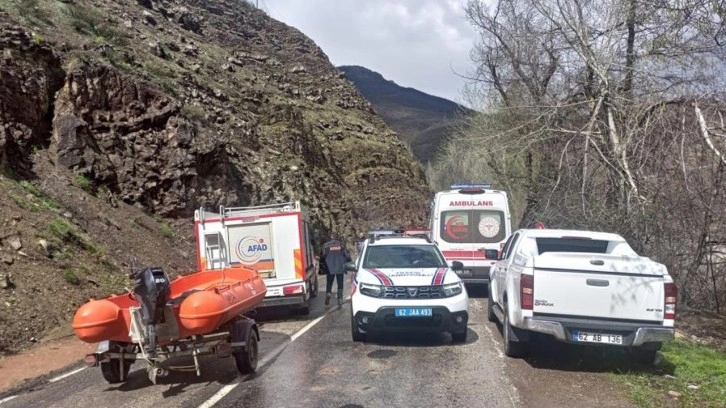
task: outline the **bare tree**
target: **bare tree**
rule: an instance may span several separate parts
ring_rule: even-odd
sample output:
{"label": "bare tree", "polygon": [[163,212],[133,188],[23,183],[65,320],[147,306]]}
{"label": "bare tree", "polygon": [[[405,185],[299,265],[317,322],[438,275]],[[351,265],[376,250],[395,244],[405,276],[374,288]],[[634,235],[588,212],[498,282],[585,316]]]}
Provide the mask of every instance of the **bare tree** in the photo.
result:
{"label": "bare tree", "polygon": [[481,36],[471,54],[474,65],[471,97],[484,111],[461,129],[429,173],[432,182],[442,182],[453,175],[462,179],[491,177],[514,195],[523,227],[544,219],[549,225],[613,230],[622,233],[638,251],[647,252],[680,272],[681,283],[703,289],[708,282],[712,297],[701,306],[718,309],[724,302],[723,276],[714,263],[711,249],[726,241],[716,228],[726,222],[723,191],[726,139],[721,111],[725,98],[712,90],[725,90],[724,8],[714,1],[702,0],[661,1],[611,0],[500,0],[488,7],[485,2],[472,0],[467,3],[467,16]]}

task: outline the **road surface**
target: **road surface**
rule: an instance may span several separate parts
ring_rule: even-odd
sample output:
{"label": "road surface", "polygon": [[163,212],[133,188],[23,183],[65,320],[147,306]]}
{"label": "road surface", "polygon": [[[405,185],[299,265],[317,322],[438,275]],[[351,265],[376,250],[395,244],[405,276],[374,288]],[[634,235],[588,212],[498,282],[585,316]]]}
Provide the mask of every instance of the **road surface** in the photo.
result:
{"label": "road surface", "polygon": [[556,407],[569,405],[600,408],[629,406],[620,389],[612,385],[608,373],[626,363],[592,348],[577,349],[543,341],[527,359],[509,359],[502,354],[500,328],[486,320],[487,299],[484,291],[471,288],[470,293],[470,318],[468,338],[466,344],[452,344],[449,335],[410,335],[373,337],[365,343],[352,343],[350,336],[350,304],[324,306],[322,296],[314,300],[309,316],[295,316],[283,311],[266,312],[257,317],[261,324],[260,363],[256,374],[240,378],[232,359],[202,358],[202,377],[186,372],[174,372],[152,386],[141,363],[133,364],[128,380],[123,385],[109,385],[103,379],[98,368],[84,368],[80,363],[64,371],[69,375],[41,380],[0,396],[0,408],[32,407],[117,408],[156,407],[349,407]]}

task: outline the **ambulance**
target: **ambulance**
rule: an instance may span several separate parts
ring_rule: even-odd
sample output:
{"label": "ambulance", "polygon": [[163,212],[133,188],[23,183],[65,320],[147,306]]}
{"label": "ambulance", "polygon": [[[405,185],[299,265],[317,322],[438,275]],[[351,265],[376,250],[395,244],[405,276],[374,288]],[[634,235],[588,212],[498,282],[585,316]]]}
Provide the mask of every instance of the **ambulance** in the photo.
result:
{"label": "ambulance", "polygon": [[298,309],[303,313],[309,313],[309,300],[317,296],[318,290],[316,267],[310,222],[307,209],[300,201],[251,207],[237,207],[227,208],[220,206],[219,212],[210,212],[202,208],[195,211],[195,227],[198,250],[198,271],[220,269],[229,266],[240,265],[257,270],[264,280],[267,288],[267,293],[262,306],[290,306]]}
{"label": "ambulance", "polygon": [[511,217],[507,194],[503,191],[490,189],[491,184],[458,184],[450,186],[450,190],[437,192],[431,204],[430,227],[431,240],[436,243],[450,265],[452,261],[461,261],[465,268],[455,271],[465,284],[489,284],[489,269],[495,264],[496,259],[487,258],[486,250],[501,250],[511,232]]}

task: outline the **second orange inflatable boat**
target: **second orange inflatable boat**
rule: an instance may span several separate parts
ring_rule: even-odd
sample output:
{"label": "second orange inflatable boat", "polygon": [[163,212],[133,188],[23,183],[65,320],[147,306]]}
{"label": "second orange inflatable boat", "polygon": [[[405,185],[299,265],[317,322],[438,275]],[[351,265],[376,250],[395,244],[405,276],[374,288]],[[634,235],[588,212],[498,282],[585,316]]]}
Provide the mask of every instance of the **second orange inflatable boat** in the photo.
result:
{"label": "second orange inflatable boat", "polygon": [[[240,314],[252,309],[262,302],[266,293],[265,283],[256,271],[242,267],[231,267],[225,269],[203,271],[180,277],[170,282],[170,293],[164,309],[172,312],[178,328],[173,337],[159,336],[159,345],[195,335],[208,334]],[[79,338],[85,342],[92,343],[108,340],[124,343],[132,342],[130,335],[132,320],[129,308],[138,307],[139,303],[133,294],[122,294],[98,300],[92,300],[78,308],[71,325]]]}

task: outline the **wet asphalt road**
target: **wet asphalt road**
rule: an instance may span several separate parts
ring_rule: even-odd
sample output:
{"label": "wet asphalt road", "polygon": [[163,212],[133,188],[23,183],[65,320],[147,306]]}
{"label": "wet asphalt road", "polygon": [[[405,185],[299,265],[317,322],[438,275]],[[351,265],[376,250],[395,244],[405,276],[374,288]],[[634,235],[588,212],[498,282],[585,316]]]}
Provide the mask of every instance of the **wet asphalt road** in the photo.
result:
{"label": "wet asphalt road", "polygon": [[290,345],[278,358],[279,363],[272,365],[255,380],[245,382],[232,394],[220,401],[220,407],[395,407],[517,407],[517,395],[504,374],[504,363],[492,348],[486,330],[481,326],[484,309],[478,301],[472,311],[476,317],[470,326],[467,344],[452,345],[450,335],[410,336],[388,336],[376,338],[366,343],[352,343],[350,335],[350,308],[348,303],[322,321],[297,341]]}
{"label": "wet asphalt road", "polygon": [[[260,364],[255,375],[240,377],[232,359],[202,358],[202,377],[188,372],[174,372],[154,385],[150,383],[142,364],[134,364],[126,384],[109,386],[103,379],[98,368],[88,368],[56,382],[41,381],[14,394],[12,399],[0,403],[0,408],[31,407],[201,407],[425,407],[553,407],[569,405],[600,407],[617,407],[628,406],[620,394],[606,379],[608,370],[592,351],[581,353],[555,345],[546,346],[527,359],[508,359],[502,353],[500,333],[496,325],[487,322],[485,314],[487,302],[480,289],[470,292],[470,318],[468,338],[466,344],[452,344],[449,334],[372,337],[365,343],[352,343],[350,335],[350,305],[324,307],[322,296],[313,301],[310,316],[296,316],[283,311],[266,312],[257,317],[261,323]],[[584,358],[593,364],[583,367],[581,362]]]}

